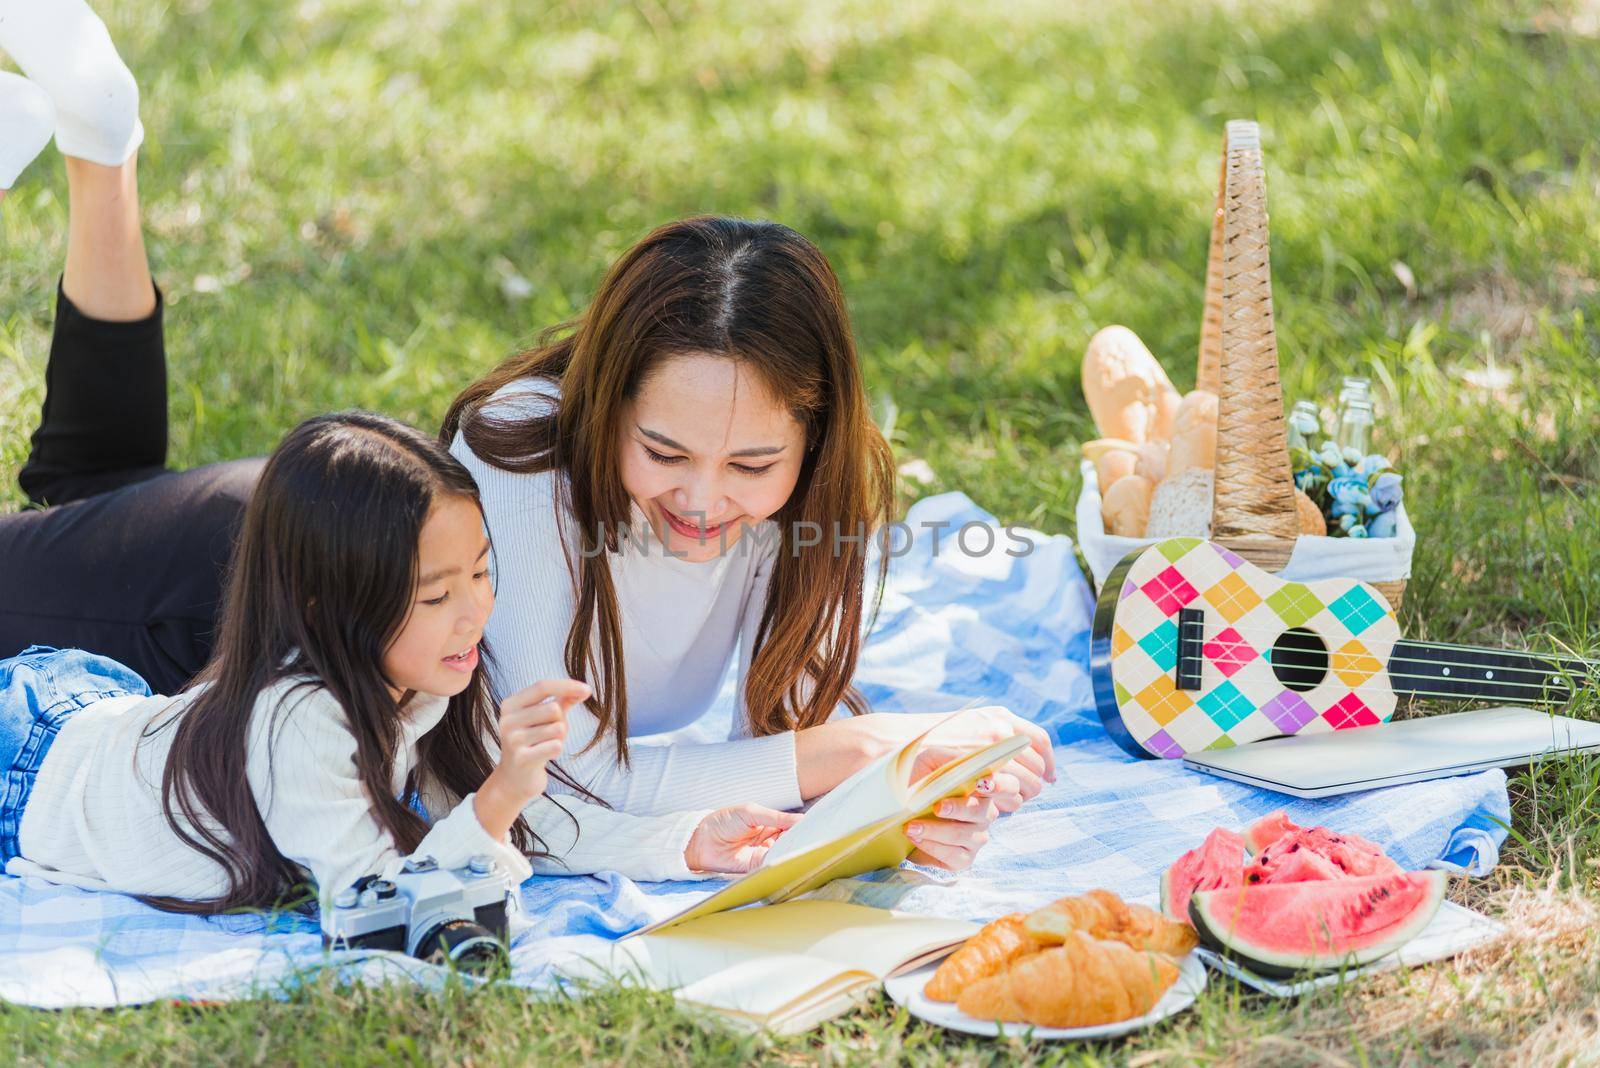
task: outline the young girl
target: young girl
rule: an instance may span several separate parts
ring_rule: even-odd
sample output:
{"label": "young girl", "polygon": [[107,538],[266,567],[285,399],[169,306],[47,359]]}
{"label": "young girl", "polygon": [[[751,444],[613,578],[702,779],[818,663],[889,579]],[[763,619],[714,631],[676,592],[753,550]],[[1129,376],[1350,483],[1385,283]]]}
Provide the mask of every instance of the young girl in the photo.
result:
{"label": "young girl", "polygon": [[679,814],[648,821],[574,801],[562,808],[542,796],[565,733],[564,712],[591,691],[573,680],[538,682],[504,702],[495,723],[481,638],[495,599],[488,574],[490,553],[475,486],[467,472],[431,439],[393,420],[361,412],[312,418],[291,432],[268,460],[245,515],[215,652],[194,686],[175,698],[152,696],[139,677],[114,661],[80,652],[36,649],[0,664],[0,764],[6,768],[0,811],[0,851],[9,873],[136,894],[164,907],[204,912],[281,903],[309,878],[324,900],[365,874],[393,875],[408,856],[428,855],[450,868],[487,853],[514,886],[538,867],[559,872],[613,869],[642,878],[684,876],[695,865],[746,869],[792,818],[777,813]]}

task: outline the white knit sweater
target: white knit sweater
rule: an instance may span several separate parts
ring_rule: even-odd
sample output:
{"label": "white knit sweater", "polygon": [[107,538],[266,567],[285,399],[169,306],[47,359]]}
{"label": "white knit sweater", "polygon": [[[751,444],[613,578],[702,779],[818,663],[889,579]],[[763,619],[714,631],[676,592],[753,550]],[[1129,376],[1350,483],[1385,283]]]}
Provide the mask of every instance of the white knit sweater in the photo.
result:
{"label": "white knit sweater", "polygon": [[[24,811],[19,834],[20,853],[5,870],[87,888],[190,899],[213,899],[227,890],[224,870],[178,837],[162,813],[161,779],[178,717],[193,699],[193,692],[177,697],[115,697],[86,706],[64,725],[45,758]],[[259,695],[248,730],[247,777],[268,831],[280,852],[310,875],[325,899],[365,874],[394,875],[405,859],[375,819],[354,765],[355,743],[339,703],[322,687],[285,679]],[[421,801],[436,820],[412,856],[432,856],[444,867],[458,867],[477,854],[493,855],[514,886],[534,870],[579,873],[613,869],[640,880],[688,876],[682,853],[702,813],[688,813],[648,820],[563,798],[581,827],[546,797],[527,807],[525,817],[554,856],[530,862],[503,839],[492,839],[477,820],[471,796],[455,799],[432,782],[423,782]],[[417,762],[417,742],[444,717],[447,700],[419,695],[410,703],[390,781],[397,797]]]}
{"label": "white knit sweater", "polygon": [[[636,505],[628,538],[608,558],[618,599],[629,721],[629,765],[619,766],[615,745],[606,737],[583,753],[596,732],[596,717],[579,706],[569,714],[570,733],[560,767],[617,809],[644,815],[753,802],[784,810],[800,807],[793,732],[750,738],[742,700],[743,685],[777,547],[770,520],[754,528],[715,560],[695,563],[669,555]],[[575,611],[575,589],[562,545],[576,555],[579,542],[571,517],[558,507],[556,488],[564,473],[519,474],[495,468],[475,455],[458,432],[451,449],[479,484],[492,543],[497,603],[485,631],[502,694],[510,694],[538,680],[567,677],[563,651]],[[659,744],[640,737],[684,728],[702,717],[714,700],[737,647],[740,652],[737,678],[739,695],[729,740],[700,744]],[[560,394],[545,380],[525,379],[503,388],[485,409],[496,418],[513,418],[548,412]]]}

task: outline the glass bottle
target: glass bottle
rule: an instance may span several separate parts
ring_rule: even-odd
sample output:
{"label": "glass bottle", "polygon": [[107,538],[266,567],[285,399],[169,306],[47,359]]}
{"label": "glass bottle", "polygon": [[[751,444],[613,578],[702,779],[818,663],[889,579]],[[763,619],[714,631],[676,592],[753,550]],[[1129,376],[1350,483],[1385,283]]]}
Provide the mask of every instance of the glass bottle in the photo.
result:
{"label": "glass bottle", "polygon": [[1343,408],[1347,401],[1358,400],[1369,401],[1373,400],[1373,382],[1369,379],[1358,374],[1346,374],[1342,383],[1339,387],[1339,408]]}
{"label": "glass bottle", "polygon": [[1314,450],[1321,435],[1321,426],[1319,410],[1314,401],[1301,400],[1294,403],[1287,422],[1288,447],[1292,450],[1298,449]]}
{"label": "glass bottle", "polygon": [[1363,398],[1351,398],[1343,404],[1336,437],[1336,443],[1342,452],[1354,452],[1364,457],[1369,453],[1374,416],[1371,401]]}
{"label": "glass bottle", "polygon": [[1370,380],[1362,376],[1344,376],[1342,382],[1335,411],[1335,427],[1342,425],[1346,408],[1350,402],[1358,400],[1371,404],[1372,398]]}

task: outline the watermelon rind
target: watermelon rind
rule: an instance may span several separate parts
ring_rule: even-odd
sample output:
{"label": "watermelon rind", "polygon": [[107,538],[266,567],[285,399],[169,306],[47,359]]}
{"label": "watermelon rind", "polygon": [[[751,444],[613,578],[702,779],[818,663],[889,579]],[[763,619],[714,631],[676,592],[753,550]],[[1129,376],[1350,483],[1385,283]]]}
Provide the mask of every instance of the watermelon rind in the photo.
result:
{"label": "watermelon rind", "polygon": [[[1327,973],[1369,964],[1398,950],[1423,930],[1436,915],[1445,897],[1446,875],[1441,871],[1422,871],[1390,875],[1299,883],[1274,883],[1195,892],[1189,900],[1189,916],[1203,944],[1264,978],[1291,978],[1309,973]],[[1341,899],[1354,903],[1366,895],[1391,893],[1405,884],[1423,890],[1423,896],[1409,912],[1379,931],[1343,933],[1346,949],[1327,950],[1308,945],[1292,951],[1264,945],[1262,935],[1242,928],[1234,918],[1246,907],[1266,912],[1280,923],[1296,897],[1320,897],[1325,915],[1339,906]]]}

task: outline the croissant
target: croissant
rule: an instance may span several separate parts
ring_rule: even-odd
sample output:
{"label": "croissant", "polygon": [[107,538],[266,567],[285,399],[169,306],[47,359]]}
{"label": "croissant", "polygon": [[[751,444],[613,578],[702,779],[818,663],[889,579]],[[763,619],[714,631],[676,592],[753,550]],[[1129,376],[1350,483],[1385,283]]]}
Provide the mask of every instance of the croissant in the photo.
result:
{"label": "croissant", "polygon": [[1023,913],[1012,913],[990,922],[951,955],[944,960],[924,988],[924,995],[934,1001],[953,1002],[969,984],[994,974],[1017,957],[1036,950],[1039,946],[1024,928]]}
{"label": "croissant", "polygon": [[1137,950],[1121,942],[1097,940],[1077,930],[1067,932],[1063,944],[1021,957],[996,975],[973,982],[959,996],[957,1006],[965,1014],[980,1019],[1065,1028],[1095,1026],[1123,1021],[1148,1013],[1178,978],[1178,964],[1163,954]]}
{"label": "croissant", "polygon": [[1175,958],[1184,956],[1198,945],[1198,938],[1193,928],[1186,924],[1174,921],[1145,906],[1126,903],[1110,891],[1094,890],[1080,896],[1063,898],[1028,915],[1025,922],[1026,931],[1043,944],[1059,943],[1074,929],[1096,938],[1121,942],[1135,949],[1159,952]]}

